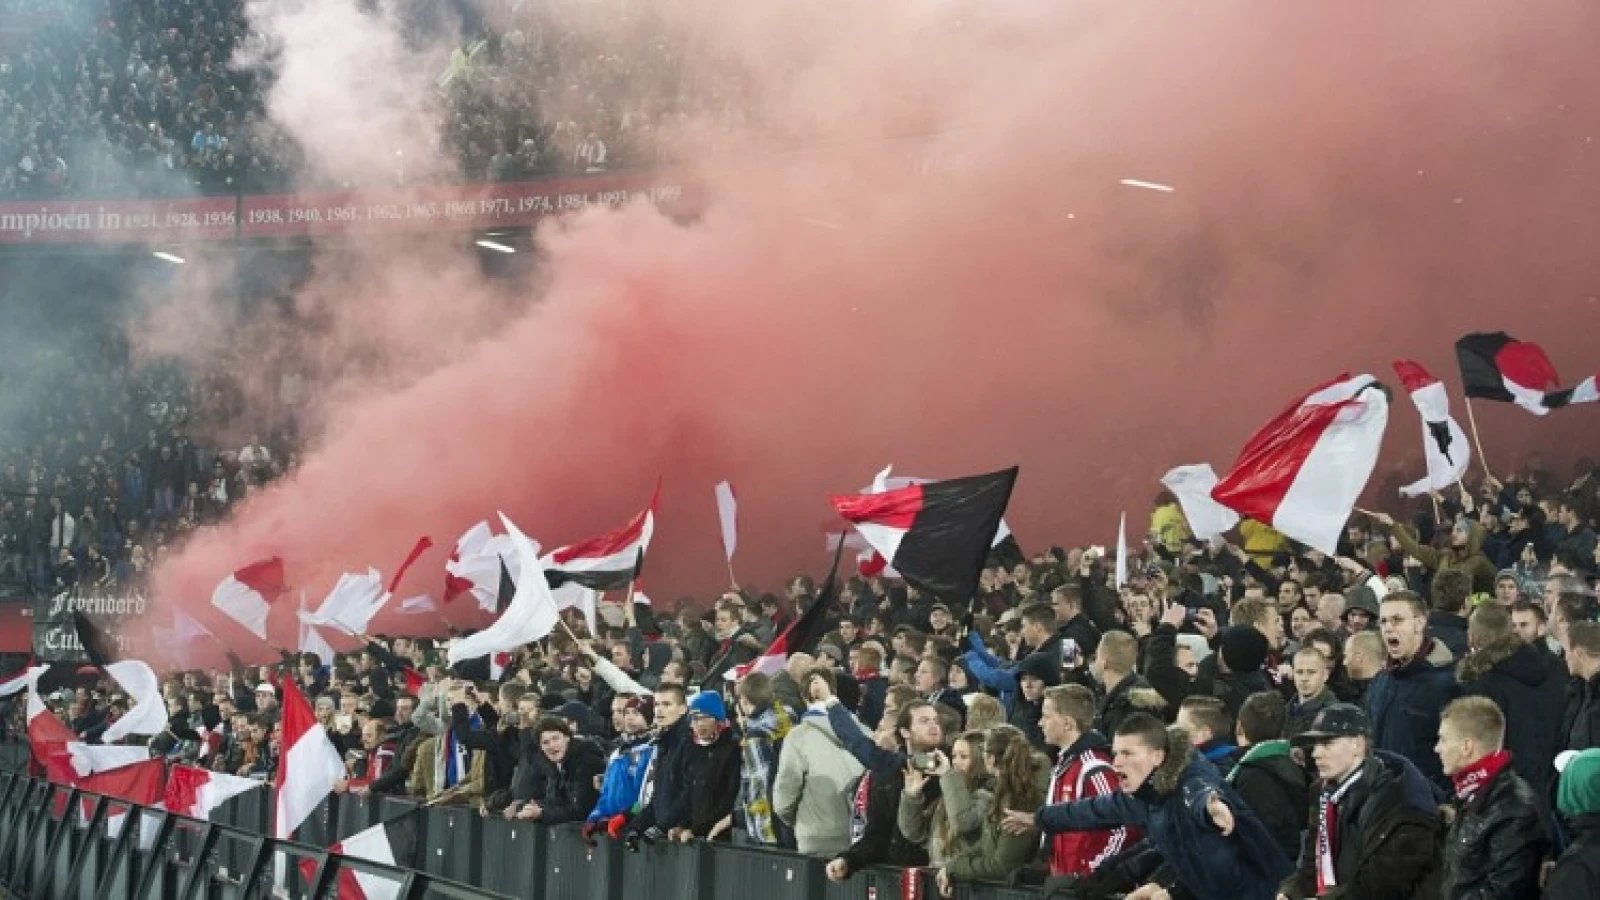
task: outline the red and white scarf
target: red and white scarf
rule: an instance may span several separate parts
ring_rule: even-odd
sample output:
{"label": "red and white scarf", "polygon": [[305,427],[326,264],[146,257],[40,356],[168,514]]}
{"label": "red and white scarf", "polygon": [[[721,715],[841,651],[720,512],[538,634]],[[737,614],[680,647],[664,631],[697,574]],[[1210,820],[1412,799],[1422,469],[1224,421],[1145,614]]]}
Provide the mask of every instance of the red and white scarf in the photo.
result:
{"label": "red and white scarf", "polygon": [[1472,802],[1481,790],[1485,788],[1499,772],[1509,765],[1510,755],[1508,751],[1502,750],[1485,757],[1452,775],[1456,797],[1464,805]]}
{"label": "red and white scarf", "polygon": [[1338,844],[1337,825],[1337,805],[1346,795],[1350,789],[1362,776],[1365,766],[1360,766],[1339,785],[1325,784],[1320,796],[1319,807],[1319,818],[1320,826],[1317,841],[1317,895],[1321,896],[1336,885],[1335,864]]}

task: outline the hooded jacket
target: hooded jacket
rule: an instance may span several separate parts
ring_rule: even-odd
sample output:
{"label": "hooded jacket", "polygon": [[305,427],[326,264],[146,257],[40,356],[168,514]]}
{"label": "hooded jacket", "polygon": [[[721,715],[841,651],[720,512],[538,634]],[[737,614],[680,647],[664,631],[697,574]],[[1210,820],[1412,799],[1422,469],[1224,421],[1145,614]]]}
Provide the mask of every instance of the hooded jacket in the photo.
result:
{"label": "hooded jacket", "polygon": [[1442,709],[1458,694],[1452,656],[1442,643],[1426,639],[1416,656],[1401,665],[1390,664],[1373,679],[1366,696],[1366,710],[1373,725],[1373,747],[1403,756],[1417,766],[1428,779],[1442,788],[1447,784],[1440,761],[1434,750]]}
{"label": "hooded jacket", "polygon": [[1595,811],[1569,819],[1568,824],[1572,839],[1552,870],[1545,885],[1544,900],[1591,900],[1600,895],[1600,806]]}
{"label": "hooded jacket", "polygon": [[1440,549],[1422,545],[1415,530],[1408,524],[1398,524],[1392,531],[1403,553],[1415,558],[1436,575],[1441,571],[1456,569],[1464,571],[1471,577],[1474,593],[1492,594],[1498,569],[1482,550],[1485,534],[1481,524],[1468,519],[1469,535],[1466,546],[1461,548],[1451,547]]}
{"label": "hooded jacket", "polygon": [[772,797],[775,814],[793,829],[800,853],[818,855],[843,853],[850,845],[850,815],[847,799],[849,787],[860,777],[864,767],[843,747],[824,711],[810,711],[788,735],[781,752]]}
{"label": "hooded jacket", "polygon": [[[1119,778],[1112,768],[1108,742],[1101,734],[1092,731],[1082,735],[1069,747],[1062,749],[1045,796],[1047,805],[1066,803],[1114,793],[1120,790]],[[1052,875],[1087,875],[1096,870],[1107,860],[1123,852],[1141,840],[1140,830],[1124,826],[1100,831],[1072,831],[1059,833],[1050,838],[1047,847]]]}
{"label": "hooded jacket", "polygon": [[1578,678],[1569,679],[1567,698],[1559,734],[1565,745],[1560,749],[1581,750],[1600,747],[1600,674],[1586,681]]}
{"label": "hooded jacket", "polygon": [[[1121,791],[1067,804],[1045,806],[1036,813],[1036,826],[1048,835],[1073,830],[1107,829],[1122,825],[1142,828],[1150,845],[1162,854],[1179,883],[1199,900],[1272,900],[1279,882],[1293,869],[1259,819],[1209,762],[1197,757],[1187,731],[1174,727],[1168,729],[1165,759],[1134,794]],[[1217,830],[1206,809],[1211,795],[1217,794],[1233,813],[1234,831],[1226,837]]]}
{"label": "hooded jacket", "polygon": [[1245,672],[1224,672],[1218,665],[1222,653],[1214,653],[1201,662],[1198,675],[1191,676],[1176,664],[1176,630],[1172,625],[1163,623],[1156,627],[1149,638],[1146,650],[1146,677],[1174,710],[1187,696],[1215,696],[1221,700],[1229,718],[1236,717],[1245,699],[1251,694],[1274,689],[1261,669]]}
{"label": "hooded jacket", "polygon": [[[1438,869],[1438,839],[1442,828],[1432,787],[1409,759],[1379,750],[1361,764],[1359,779],[1337,806],[1334,861],[1335,885],[1320,896],[1326,900],[1407,900],[1436,897]],[[1283,883],[1280,891],[1292,900],[1317,896],[1317,847],[1321,828],[1319,802],[1309,803],[1309,822],[1297,872]]]}
{"label": "hooded jacket", "polygon": [[1550,658],[1513,634],[1492,641],[1465,657],[1456,667],[1457,680],[1462,694],[1485,696],[1492,700],[1505,716],[1505,747],[1512,755],[1511,767],[1533,790],[1536,798],[1551,796],[1555,775],[1553,759],[1560,750],[1560,725],[1566,704],[1567,680],[1564,673],[1558,673]]}
{"label": "hooded jacket", "polygon": [[632,738],[624,736],[609,757],[598,800],[585,820],[594,822],[633,812],[639,801],[644,779],[655,749],[654,732],[647,732]]}
{"label": "hooded jacket", "polygon": [[1449,828],[1444,847],[1441,900],[1491,900],[1538,896],[1539,870],[1547,849],[1546,829],[1541,818],[1541,805],[1528,783],[1507,767],[1496,774],[1470,801],[1461,806]]}
{"label": "hooded jacket", "polygon": [[593,781],[607,769],[605,754],[598,744],[584,737],[572,737],[562,761],[556,764],[540,753],[540,764],[531,798],[542,807],[540,822],[551,825],[582,821],[595,807],[600,794]]}
{"label": "hooded jacket", "polygon": [[1299,856],[1306,811],[1310,796],[1310,781],[1304,768],[1293,758],[1288,740],[1263,741],[1250,747],[1228,775],[1228,781],[1261,820],[1287,860],[1296,860]]}
{"label": "hooded jacket", "polygon": [[1142,675],[1129,674],[1099,701],[1094,730],[1102,735],[1114,734],[1123,719],[1135,712],[1144,712],[1161,719],[1169,719],[1167,702]]}
{"label": "hooded jacket", "polygon": [[[696,837],[705,838],[720,820],[732,814],[739,798],[741,759],[739,743],[730,728],[724,727],[712,742],[703,745],[691,734],[688,744],[684,749],[684,771],[688,793],[686,820],[678,824],[689,829]],[[731,829],[722,833],[723,841],[731,837]]]}

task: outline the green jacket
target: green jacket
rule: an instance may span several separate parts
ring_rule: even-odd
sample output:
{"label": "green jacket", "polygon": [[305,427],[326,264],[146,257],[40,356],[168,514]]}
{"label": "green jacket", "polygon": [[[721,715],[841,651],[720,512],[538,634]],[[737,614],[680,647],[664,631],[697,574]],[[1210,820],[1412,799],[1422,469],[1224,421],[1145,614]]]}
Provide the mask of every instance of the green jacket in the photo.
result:
{"label": "green jacket", "polygon": [[1469,520],[1470,531],[1467,546],[1459,549],[1455,548],[1437,549],[1420,544],[1413,527],[1398,523],[1393,532],[1403,552],[1417,559],[1436,575],[1440,571],[1459,569],[1467,572],[1472,580],[1473,593],[1493,593],[1498,570],[1481,550],[1485,537],[1484,529],[1476,522]]}
{"label": "green jacket", "polygon": [[[992,813],[983,819],[981,832],[976,841],[966,845],[959,852],[945,860],[944,865],[951,878],[957,881],[1004,881],[1014,871],[1033,861],[1041,847],[1040,833],[1033,829],[1019,835],[1008,834],[1001,829],[996,815]],[[1047,797],[1051,772],[1048,765],[1040,767],[1040,787]]]}

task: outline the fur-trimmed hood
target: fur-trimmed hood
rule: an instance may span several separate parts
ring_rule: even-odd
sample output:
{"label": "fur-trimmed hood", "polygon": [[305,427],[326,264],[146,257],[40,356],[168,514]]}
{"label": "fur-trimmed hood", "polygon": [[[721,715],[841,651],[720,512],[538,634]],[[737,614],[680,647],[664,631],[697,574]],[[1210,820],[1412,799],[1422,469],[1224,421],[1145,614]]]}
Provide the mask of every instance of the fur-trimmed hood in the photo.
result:
{"label": "fur-trimmed hood", "polygon": [[1135,710],[1148,712],[1159,717],[1163,716],[1168,703],[1154,687],[1135,687],[1127,692],[1126,696],[1128,706]]}
{"label": "fur-trimmed hood", "polygon": [[1167,739],[1166,756],[1164,760],[1151,775],[1148,781],[1149,787],[1162,797],[1167,797],[1177,792],[1185,774],[1197,756],[1191,736],[1186,729],[1174,725],[1167,728]]}
{"label": "fur-trimmed hood", "polygon": [[1497,668],[1504,670],[1506,675],[1524,684],[1535,685],[1544,681],[1548,674],[1548,667],[1532,648],[1518,636],[1511,634],[1496,639],[1466,655],[1455,668],[1458,682],[1465,684],[1478,681]]}

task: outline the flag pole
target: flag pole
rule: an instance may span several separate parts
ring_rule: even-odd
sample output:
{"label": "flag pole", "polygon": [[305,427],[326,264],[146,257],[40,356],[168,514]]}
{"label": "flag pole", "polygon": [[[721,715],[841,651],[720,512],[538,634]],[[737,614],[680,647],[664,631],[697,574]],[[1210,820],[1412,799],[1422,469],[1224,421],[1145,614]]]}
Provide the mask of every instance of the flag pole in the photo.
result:
{"label": "flag pole", "polygon": [[[731,558],[726,560],[727,570],[732,588],[736,592],[741,591],[732,565]],[[631,581],[630,583],[630,591],[631,589]]]}
{"label": "flag pole", "polygon": [[1483,449],[1473,406],[1471,402],[1471,397],[1465,397],[1465,405],[1468,415],[1470,428],[1479,459],[1485,473],[1490,478],[1494,478],[1487,463],[1487,459]]}

